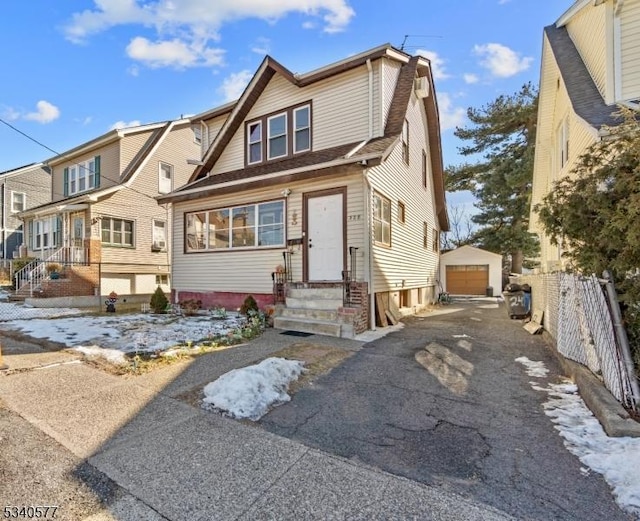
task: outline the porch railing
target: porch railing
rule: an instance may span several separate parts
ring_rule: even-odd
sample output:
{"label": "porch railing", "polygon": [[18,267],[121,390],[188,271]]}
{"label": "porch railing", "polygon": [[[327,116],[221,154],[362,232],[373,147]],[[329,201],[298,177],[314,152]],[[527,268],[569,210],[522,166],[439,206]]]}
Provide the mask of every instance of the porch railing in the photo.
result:
{"label": "porch railing", "polygon": [[32,297],[34,289],[38,287],[44,280],[49,278],[47,270],[47,265],[55,263],[63,266],[74,265],[87,265],[89,257],[87,248],[73,247],[62,247],[44,259],[35,259],[14,273],[15,289],[17,291],[27,287],[29,288],[29,296]]}
{"label": "porch railing", "polygon": [[283,251],[283,262],[282,269],[277,270],[271,274],[273,283],[273,288],[274,304],[286,303],[286,282],[292,282],[292,274],[291,259],[292,253],[288,251]]}
{"label": "porch railing", "polygon": [[349,269],[342,272],[343,286],[343,303],[345,307],[351,307],[353,303],[351,283],[357,280],[357,275],[356,271],[357,267],[357,252],[358,248],[351,246],[349,249]]}

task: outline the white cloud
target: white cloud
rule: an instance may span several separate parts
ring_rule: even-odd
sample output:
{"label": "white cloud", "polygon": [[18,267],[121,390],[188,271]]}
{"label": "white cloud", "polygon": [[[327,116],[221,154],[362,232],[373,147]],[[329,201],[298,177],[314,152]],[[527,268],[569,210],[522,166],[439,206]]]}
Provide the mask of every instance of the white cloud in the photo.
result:
{"label": "white cloud", "polygon": [[480,64],[491,72],[495,76],[503,78],[509,77],[514,75],[529,68],[533,61],[533,57],[521,57],[520,54],[505,46],[497,43],[490,43],[482,45],[475,45],[473,51],[474,53],[482,58]]}
{"label": "white cloud", "polygon": [[465,73],[463,76],[465,83],[469,84],[473,84],[478,83],[479,79],[477,75],[472,73]]}
{"label": "white cloud", "polygon": [[36,111],[28,113],[23,116],[24,119],[29,120],[36,121],[43,124],[49,123],[59,118],[60,114],[60,110],[54,105],[44,100],[39,100],[36,105]]}
{"label": "white cloud", "polygon": [[140,126],[141,122],[138,120],[133,120],[129,122],[127,122],[120,120],[122,121],[118,121],[109,127],[109,130],[117,130],[125,128],[132,127]]}
{"label": "white cloud", "polygon": [[152,42],[142,37],[136,37],[131,41],[126,50],[129,57],[135,60],[143,62],[153,68],[166,67],[185,68],[190,67],[219,65],[223,63],[224,50],[189,45],[178,39],[167,41]]}
{"label": "white cloud", "polygon": [[454,107],[450,94],[441,92],[437,95],[440,120],[440,126],[442,131],[452,129],[463,124],[466,114],[465,108],[461,107]]}
{"label": "white cloud", "polygon": [[128,48],[129,55],[154,67],[169,66],[190,67],[220,65],[222,50],[209,47],[209,42],[220,40],[220,28],[228,22],[251,18],[264,20],[270,24],[292,13],[299,13],[307,17],[305,24],[309,21],[323,21],[323,32],[334,33],[344,30],[350,22],[355,13],[345,0],[280,0],[276,1],[254,0],[94,0],[95,8],[73,14],[70,21],[64,28],[65,37],[75,43],[83,43],[92,35],[120,25],[137,25],[155,29],[158,40],[154,43],[145,38],[137,37],[133,39]]}
{"label": "white cloud", "polygon": [[243,70],[243,71],[229,75],[223,82],[222,86],[218,90],[223,94],[225,101],[232,101],[238,99],[251,79],[253,74],[248,70]]}
{"label": "white cloud", "polygon": [[445,60],[439,56],[436,52],[422,49],[417,49],[416,54],[424,57],[430,60],[432,69],[432,73],[435,80],[441,80],[451,77],[445,72],[445,68],[444,66]]}
{"label": "white cloud", "polygon": [[270,50],[270,40],[264,37],[260,37],[256,39],[256,43],[252,46],[251,51],[257,54],[264,55],[269,54]]}
{"label": "white cloud", "polygon": [[11,121],[15,121],[19,119],[21,115],[20,112],[11,107],[5,106],[3,108],[3,119]]}

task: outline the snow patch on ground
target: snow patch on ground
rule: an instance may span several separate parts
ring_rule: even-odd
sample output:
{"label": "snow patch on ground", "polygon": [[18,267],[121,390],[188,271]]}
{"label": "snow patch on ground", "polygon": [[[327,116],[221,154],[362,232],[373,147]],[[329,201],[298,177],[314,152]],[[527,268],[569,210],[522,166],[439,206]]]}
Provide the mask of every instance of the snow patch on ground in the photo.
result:
{"label": "snow patch on ground", "polygon": [[104,358],[111,363],[118,365],[123,365],[127,363],[127,359],[124,352],[115,349],[103,348],[95,345],[93,346],[80,346],[72,349],[88,356],[95,356]]}
{"label": "snow patch on ground", "polygon": [[294,360],[288,360],[281,358],[272,357],[264,360],[258,364],[234,370],[224,374],[214,381],[205,386],[204,391],[203,407],[222,411],[233,418],[247,418],[255,421],[268,412],[269,408],[287,402],[291,399],[287,392],[289,384],[297,379],[304,370],[303,362]]}
{"label": "snow patch on ground", "polygon": [[[531,386],[536,390],[547,393],[548,401],[543,404],[546,415],[550,417],[562,437],[568,450],[578,457],[580,461],[592,470],[601,474],[612,489],[614,498],[622,509],[632,514],[636,519],[640,519],[640,444],[640,438],[622,437],[608,437],[599,422],[588,408],[578,393],[577,387],[574,383],[566,381],[559,384],[550,384],[546,387],[542,387],[532,382]],[[537,373],[546,375],[547,371],[543,362],[533,362],[524,357],[516,360]]]}
{"label": "snow patch on ground", "polygon": [[545,367],[544,362],[537,361],[533,361],[524,356],[515,359],[515,361],[525,366],[528,375],[533,377],[540,378],[545,378],[548,374],[549,370]]}

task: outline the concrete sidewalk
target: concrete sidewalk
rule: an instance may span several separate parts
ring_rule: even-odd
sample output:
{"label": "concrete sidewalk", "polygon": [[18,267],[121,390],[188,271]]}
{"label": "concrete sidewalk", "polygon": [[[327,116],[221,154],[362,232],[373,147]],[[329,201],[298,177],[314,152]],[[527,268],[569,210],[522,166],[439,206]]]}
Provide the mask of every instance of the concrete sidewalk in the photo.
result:
{"label": "concrete sidewalk", "polygon": [[[105,520],[320,519],[357,519],[494,520],[510,518],[496,510],[370,467],[334,456],[267,432],[249,423],[238,422],[190,405],[181,398],[184,393],[204,385],[230,369],[252,363],[297,340],[284,338],[269,330],[263,337],[247,345],[203,356],[189,363],[182,363],[139,377],[118,377],[93,368],[62,352],[53,361],[50,353],[33,351],[19,360],[26,370],[0,376],[0,397],[8,407],[72,452],[81,461],[76,472],[80,480],[86,462],[103,473],[126,492],[107,504],[105,511],[87,518],[93,521]],[[349,349],[359,349],[360,342],[314,337],[314,341],[323,342]],[[18,361],[14,352],[4,358],[9,365]],[[59,518],[64,519],[65,505],[60,505]]]}

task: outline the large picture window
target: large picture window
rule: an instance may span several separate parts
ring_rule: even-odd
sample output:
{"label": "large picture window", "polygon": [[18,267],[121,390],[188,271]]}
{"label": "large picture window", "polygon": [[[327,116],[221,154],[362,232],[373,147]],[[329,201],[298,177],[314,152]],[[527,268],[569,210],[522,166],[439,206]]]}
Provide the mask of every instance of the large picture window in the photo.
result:
{"label": "large picture window", "polygon": [[102,217],[101,222],[101,240],[103,245],[119,246],[130,247],[134,247],[134,221],[117,218]]}
{"label": "large picture window", "polygon": [[185,247],[187,252],[202,251],[215,251],[233,249],[273,247],[283,247],[285,243],[285,205],[283,200],[185,214],[186,222]]}
{"label": "large picture window", "polygon": [[388,246],[391,246],[391,205],[390,200],[375,192],[374,197],[374,210],[373,214],[374,234],[374,242]]}
{"label": "large picture window", "polygon": [[68,196],[88,191],[100,187],[100,156],[97,156],[92,159],[74,164],[64,168],[64,195]]}
{"label": "large picture window", "polygon": [[312,129],[311,104],[307,103],[265,116],[247,123],[245,128],[246,142],[246,165],[257,164],[276,159],[291,157],[296,154],[311,151]]}

